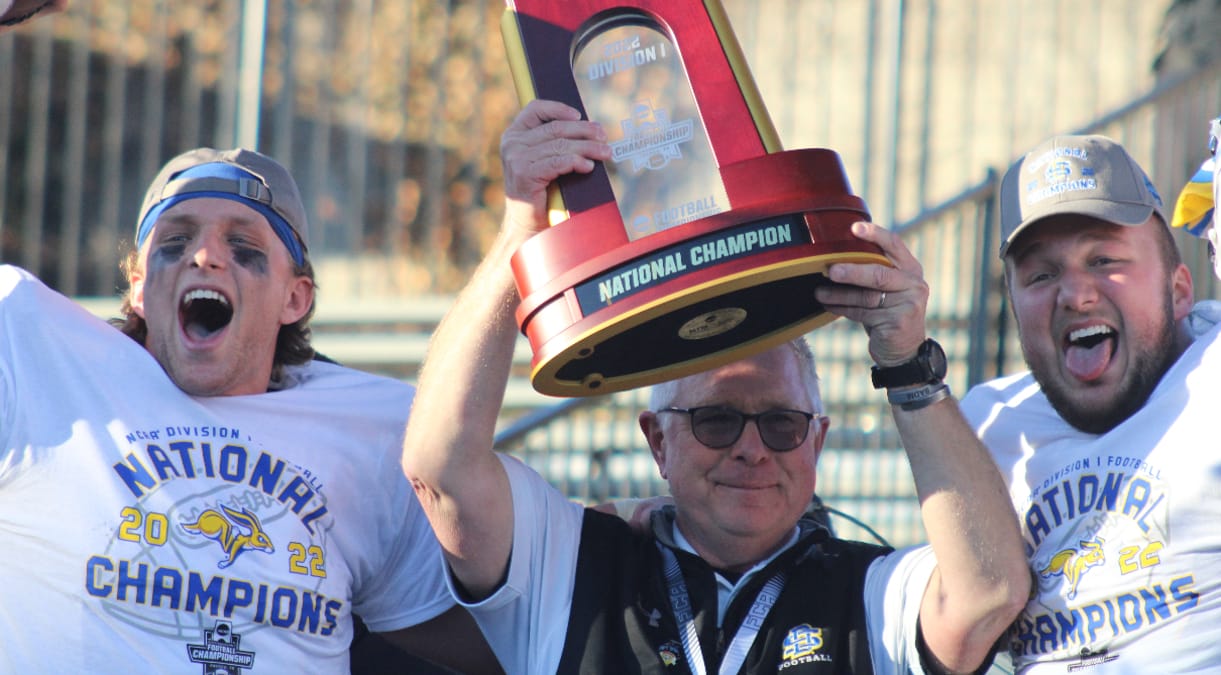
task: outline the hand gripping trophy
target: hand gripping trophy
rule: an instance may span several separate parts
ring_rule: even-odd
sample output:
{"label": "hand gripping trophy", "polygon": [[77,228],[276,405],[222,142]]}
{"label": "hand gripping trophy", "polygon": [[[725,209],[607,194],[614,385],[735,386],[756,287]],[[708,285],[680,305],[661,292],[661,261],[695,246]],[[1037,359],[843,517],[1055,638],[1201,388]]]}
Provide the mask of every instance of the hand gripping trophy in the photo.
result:
{"label": "hand gripping trophy", "polygon": [[513,258],[513,272],[522,300],[516,319],[533,347],[532,384],[541,393],[563,397],[610,393],[687,375],[763,351],[835,319],[813,297],[829,264],[836,262],[890,262],[873,246],[851,236],[850,224],[870,218],[863,200],[853,195],[838,155],[829,149],[782,150],[719,0],[510,0],[501,27],[521,102],[542,98],[566,102],[606,128],[613,158],[588,174],[565,175],[551,187],[551,227],[523,243]]}

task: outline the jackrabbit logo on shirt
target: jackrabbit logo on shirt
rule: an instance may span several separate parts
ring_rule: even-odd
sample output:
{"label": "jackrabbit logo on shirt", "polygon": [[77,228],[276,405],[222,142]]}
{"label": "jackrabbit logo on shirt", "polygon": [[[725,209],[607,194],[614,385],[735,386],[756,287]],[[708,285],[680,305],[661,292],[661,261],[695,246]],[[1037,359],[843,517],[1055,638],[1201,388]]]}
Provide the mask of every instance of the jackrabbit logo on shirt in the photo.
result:
{"label": "jackrabbit logo on shirt", "polygon": [[1105,559],[1105,553],[1102,547],[1104,540],[1099,537],[1095,537],[1091,540],[1082,540],[1078,549],[1071,548],[1060,551],[1053,555],[1050,563],[1038,572],[1045,578],[1057,575],[1063,576],[1069,584],[1068,599],[1076,598],[1078,584],[1087,568],[1102,564]]}
{"label": "jackrabbit logo on shirt", "polygon": [[221,546],[227,557],[216,565],[223,570],[233,563],[239,554],[248,550],[257,550],[272,554],[275,549],[271,539],[264,531],[257,516],[244,507],[240,512],[222,504],[220,512],[213,509],[205,509],[194,522],[181,523],[182,528],[188,532],[215,540]]}

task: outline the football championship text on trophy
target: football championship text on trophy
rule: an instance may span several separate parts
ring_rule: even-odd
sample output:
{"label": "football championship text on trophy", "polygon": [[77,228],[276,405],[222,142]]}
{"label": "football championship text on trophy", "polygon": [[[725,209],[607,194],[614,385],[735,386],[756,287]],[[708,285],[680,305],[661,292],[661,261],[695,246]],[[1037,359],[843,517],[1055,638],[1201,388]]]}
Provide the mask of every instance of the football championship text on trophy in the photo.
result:
{"label": "football championship text on trophy", "polygon": [[864,201],[853,195],[837,153],[826,149],[782,150],[719,0],[509,0],[501,29],[521,102],[541,98],[566,102],[606,128],[613,158],[589,174],[561,176],[551,193],[552,226],[528,239],[513,256],[513,272],[522,300],[516,319],[533,348],[532,384],[541,394],[581,396],[614,392],[688,375],[758,353],[834,320],[813,297],[833,262],[889,262],[877,248],[850,235],[851,223],[870,219]]}

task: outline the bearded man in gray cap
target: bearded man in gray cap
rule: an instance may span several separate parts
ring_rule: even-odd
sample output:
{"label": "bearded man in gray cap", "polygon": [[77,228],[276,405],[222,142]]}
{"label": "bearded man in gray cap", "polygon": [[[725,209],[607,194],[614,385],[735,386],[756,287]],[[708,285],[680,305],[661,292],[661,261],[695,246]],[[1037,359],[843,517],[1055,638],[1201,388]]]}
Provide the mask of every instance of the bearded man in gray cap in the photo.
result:
{"label": "bearded man in gray cap", "polygon": [[1221,507],[1221,445],[1214,440],[1221,376],[1221,332],[1216,325],[1196,330],[1192,279],[1174,242],[1160,196],[1142,168],[1119,143],[1098,135],[1072,135],[1052,137],[1019,159],[1005,174],[1000,191],[1002,242],[1000,249],[1008,295],[1028,371],[975,386],[961,401],[962,411],[1002,471],[1025,538],[1027,561],[1035,578],[1030,599],[1005,639],[1015,672],[1032,675],[1080,671],[1098,675],[1161,673],[1215,673],[1221,660]]}
{"label": "bearded man in gray cap", "polygon": [[256,151],[203,149],[183,153],[166,164],[150,186],[135,227],[135,249],[125,263],[130,285],[117,331],[18,268],[0,265],[0,535],[0,581],[6,589],[0,604],[0,672],[348,672],[355,616],[415,654],[470,673],[499,670],[468,614],[453,605],[440,574],[438,545],[397,463],[402,432],[415,390],[403,383],[313,359],[307,324],[315,302],[305,209],[294,180],[283,166]]}
{"label": "bearded man in gray cap", "polygon": [[1045,142],[1010,168],[1001,185],[1002,245],[1006,284],[1029,371],[972,388],[961,406],[1006,477],[1026,541],[1028,562],[1037,578],[1030,601],[1009,632],[1009,649],[1017,670],[1028,675],[1088,669],[1090,673],[1214,673],[1221,660],[1221,492],[1221,445],[1213,440],[1221,367],[1221,340],[1215,327],[1196,338],[1188,326],[1193,304],[1193,279],[1179,257],[1161,199],[1143,170],[1120,145],[1102,136],[1060,136]]}

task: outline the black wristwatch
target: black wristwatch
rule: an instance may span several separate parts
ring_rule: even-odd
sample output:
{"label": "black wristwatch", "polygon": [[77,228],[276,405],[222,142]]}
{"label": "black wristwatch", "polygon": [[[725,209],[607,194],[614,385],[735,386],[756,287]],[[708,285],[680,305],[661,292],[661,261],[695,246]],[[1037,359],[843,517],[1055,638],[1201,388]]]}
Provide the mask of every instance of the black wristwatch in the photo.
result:
{"label": "black wristwatch", "polygon": [[883,368],[875,365],[872,369],[872,382],[875,389],[902,387],[938,383],[944,379],[947,371],[947,360],[943,349],[935,340],[928,338],[921,344],[916,355],[908,361],[897,365]]}

